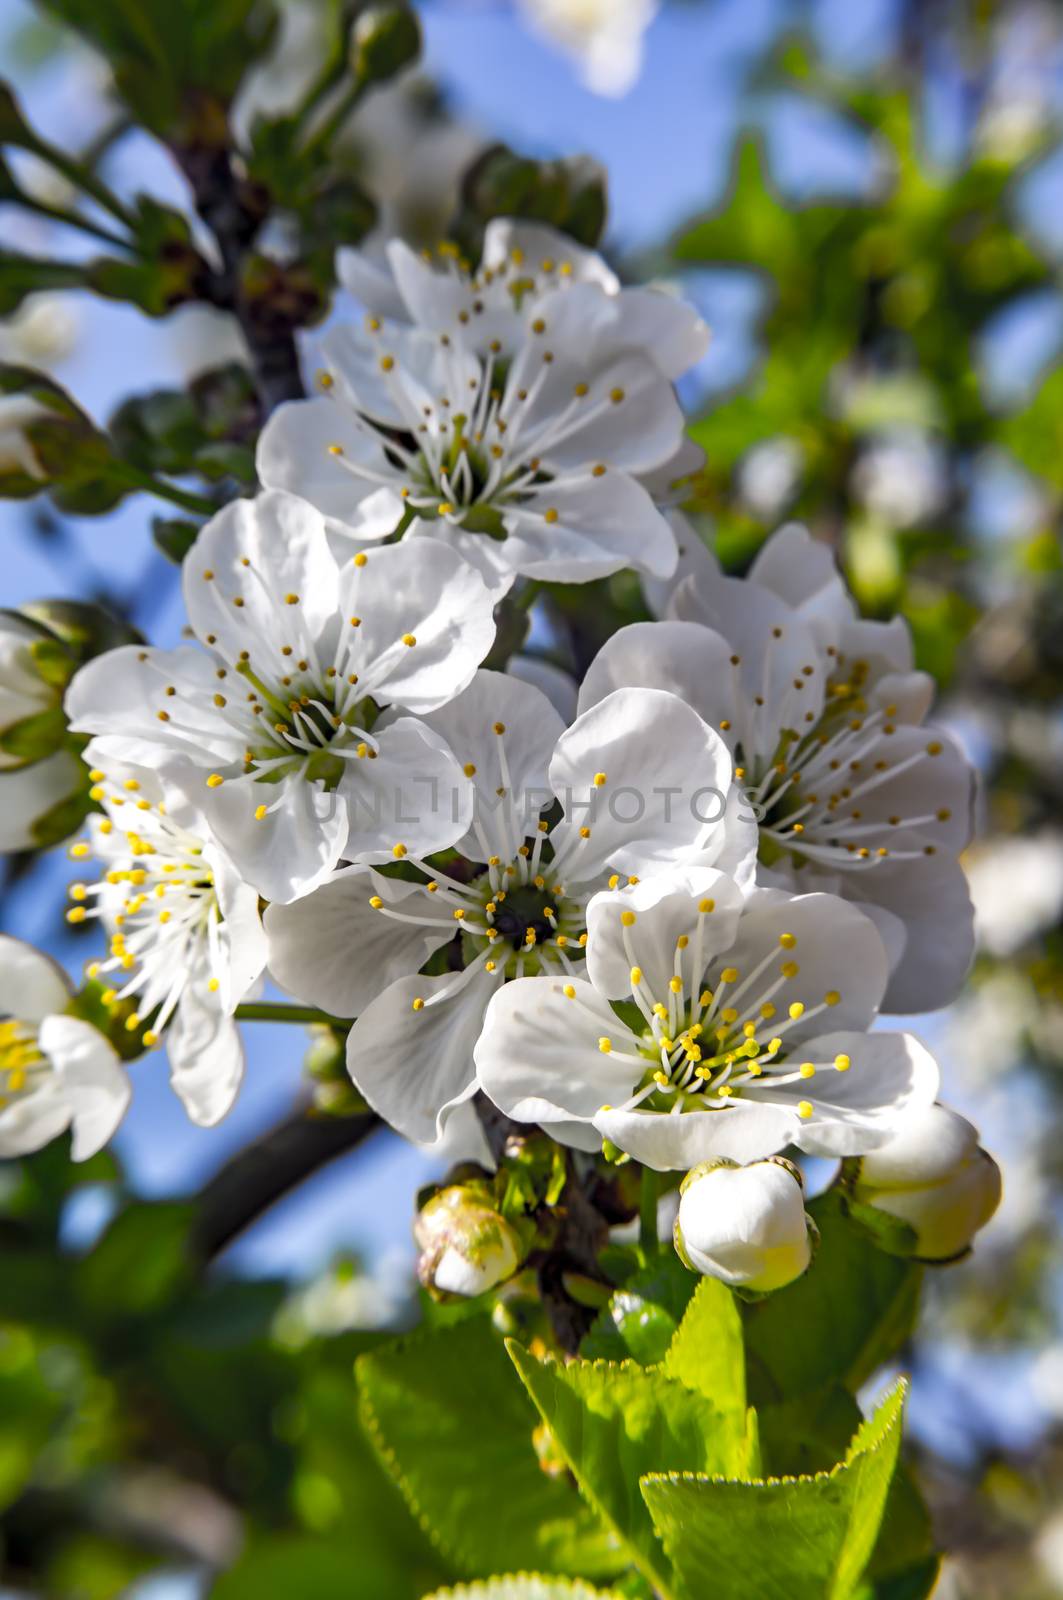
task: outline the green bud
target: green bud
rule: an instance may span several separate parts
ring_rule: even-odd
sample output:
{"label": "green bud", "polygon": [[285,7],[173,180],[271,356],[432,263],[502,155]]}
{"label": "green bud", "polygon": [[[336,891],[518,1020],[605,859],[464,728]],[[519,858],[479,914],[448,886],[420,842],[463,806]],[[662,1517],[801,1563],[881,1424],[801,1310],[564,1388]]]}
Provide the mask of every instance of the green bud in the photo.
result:
{"label": "green bud", "polygon": [[451,1185],[439,1191],[423,1206],[414,1226],[414,1236],[422,1252],[417,1269],[422,1286],[436,1299],[467,1298],[478,1296],[497,1286],[517,1271],[527,1253],[519,1232],[492,1207],[483,1190],[465,1185]]}
{"label": "green bud", "polygon": [[357,81],[382,83],[391,79],[419,57],[422,44],[420,25],[413,10],[399,0],[390,3],[369,4],[359,15],[352,28],[350,44],[350,66]]}

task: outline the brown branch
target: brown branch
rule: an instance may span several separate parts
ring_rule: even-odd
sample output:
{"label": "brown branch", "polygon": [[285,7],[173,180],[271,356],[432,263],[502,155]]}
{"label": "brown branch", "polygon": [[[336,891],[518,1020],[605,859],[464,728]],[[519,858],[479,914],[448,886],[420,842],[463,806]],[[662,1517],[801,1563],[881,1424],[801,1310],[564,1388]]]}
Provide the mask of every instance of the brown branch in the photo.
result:
{"label": "brown branch", "polygon": [[252,1144],[240,1151],[209,1180],[198,1196],[198,1214],[192,1230],[192,1243],[205,1262],[217,1257],[239,1235],[293,1189],[337,1157],[358,1147],[382,1125],[372,1111],[345,1118],[314,1115],[308,1103],[304,1103]]}

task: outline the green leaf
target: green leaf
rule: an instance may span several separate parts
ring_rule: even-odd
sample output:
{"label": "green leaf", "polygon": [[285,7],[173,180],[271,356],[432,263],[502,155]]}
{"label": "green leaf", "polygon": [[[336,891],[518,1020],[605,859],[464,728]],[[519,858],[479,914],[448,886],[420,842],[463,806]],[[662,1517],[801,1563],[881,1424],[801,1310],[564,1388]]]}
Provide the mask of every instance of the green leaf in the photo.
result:
{"label": "green leaf", "polygon": [[716,1278],[704,1277],[699,1282],[689,1306],[664,1358],[663,1367],[667,1374],[707,1397],[722,1409],[741,1412],[746,1406],[745,1354],[741,1316],[733,1292]]}
{"label": "green leaf", "polygon": [[712,1573],[712,1600],[750,1600],[750,1552],[755,1552],[756,1600],[853,1600],[876,1542],[899,1449],[905,1386],[901,1383],[886,1399],[873,1418],[859,1429],[843,1462],[828,1474],[751,1483],[721,1481],[691,1473],[653,1474],[643,1478],[642,1490],[654,1524],[675,1567],[677,1600],[702,1600],[707,1573]]}
{"label": "green leaf", "polygon": [[489,1321],[478,1316],[458,1324],[416,1336],[359,1358],[357,1371],[362,1421],[368,1434],[422,1526],[458,1571],[473,1576],[511,1566],[597,1577],[613,1575],[620,1564],[613,1541],[564,1476],[551,1475],[540,1465],[533,1440],[538,1420]]}
{"label": "green leaf", "polygon": [[587,1359],[623,1360],[630,1358],[646,1366],[656,1365],[664,1360],[696,1286],[697,1281],[669,1248],[632,1276],[613,1294],[607,1307],[601,1312],[583,1341],[580,1354]]}
{"label": "green leaf", "polygon": [[633,1560],[657,1587],[669,1589],[668,1569],[638,1488],[639,1478],[652,1470],[730,1474],[743,1471],[749,1462],[745,1413],[725,1412],[661,1371],[643,1368],[633,1362],[541,1363],[512,1340],[506,1346],[529,1392],[584,1493],[616,1531]]}
{"label": "green leaf", "polygon": [[92,1251],[77,1264],[72,1275],[75,1289],[84,1306],[106,1320],[151,1313],[173,1302],[190,1280],[191,1267],[187,1244],[188,1230],[195,1211],[190,1205],[174,1203],[133,1204],[115,1218]]}
{"label": "green leaf", "polygon": [[615,1593],[593,1588],[582,1582],[522,1573],[513,1575],[498,1576],[479,1582],[435,1591],[423,1600],[619,1600]]}
{"label": "green leaf", "polygon": [[877,1249],[869,1235],[846,1217],[839,1195],[832,1191],[813,1200],[808,1207],[821,1232],[821,1246],[808,1272],[794,1284],[744,1309],[748,1377],[751,1401],[758,1406],[817,1390],[837,1380],[854,1391],[885,1361],[898,1352],[912,1328],[922,1274],[920,1267]]}
{"label": "green leaf", "polygon": [[173,562],[180,565],[196,540],[200,531],[200,525],[184,519],[176,518],[157,518],[152,518],[152,530],[154,541],[161,551]]}

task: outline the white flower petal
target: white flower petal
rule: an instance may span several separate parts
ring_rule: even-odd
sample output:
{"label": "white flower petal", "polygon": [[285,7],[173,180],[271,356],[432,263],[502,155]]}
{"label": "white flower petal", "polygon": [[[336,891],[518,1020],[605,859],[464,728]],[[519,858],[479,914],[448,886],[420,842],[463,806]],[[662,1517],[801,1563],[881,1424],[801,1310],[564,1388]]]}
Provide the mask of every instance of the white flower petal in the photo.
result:
{"label": "white flower petal", "polygon": [[585,711],[618,688],[641,687],[660,689],[675,694],[693,708],[705,722],[716,729],[727,720],[733,727],[722,732],[725,743],[733,742],[734,702],[733,672],[729,661],[734,648],[716,631],[693,622],[663,621],[633,624],[620,629],[607,640],[589,666],[579,695],[579,711]]}
{"label": "white flower petal", "polygon": [[[258,440],[255,465],[264,487],[300,495],[328,520],[330,531],[367,541],[384,538],[398,527],[404,509],[397,472],[385,454],[379,439],[345,406],[326,396],[282,404],[270,417]],[[382,476],[390,482],[382,484],[376,480]]]}
{"label": "white flower petal", "polygon": [[533,274],[542,270],[544,260],[570,267],[572,281],[595,284],[607,294],[614,295],[620,288],[619,280],[598,253],[579,244],[569,236],[546,225],[517,218],[494,218],[485,229],[482,266],[494,272],[514,259],[514,252],[518,253],[518,264]]}
{"label": "white flower petal", "polygon": [[[655,689],[621,689],[585,712],[560,738],[550,769],[551,783],[567,814],[552,834],[557,854],[564,856],[563,876],[586,883],[610,864],[631,874],[678,865],[689,852],[710,852],[722,842],[721,820],[731,782],[731,759],[723,740],[677,697]],[[604,773],[604,784],[594,781]]]}
{"label": "white flower petal", "polygon": [[550,702],[566,727],[574,720],[577,713],[577,685],[572,675],[539,656],[526,654],[517,654],[511,658],[507,666],[507,674],[537,688]]}
{"label": "white flower petal", "polygon": [[966,877],[959,862],[942,851],[910,861],[884,861],[866,873],[852,876],[851,897],[879,906],[901,919],[907,932],[904,950],[892,973],[882,1005],[885,1011],[907,1013],[926,1012],[951,1003],[959,991],[973,960],[975,943],[972,907]]}
{"label": "white flower petal", "polygon": [[609,469],[600,477],[586,471],[530,488],[518,503],[506,508],[504,518],[508,531],[509,559],[526,575],[556,582],[586,581],[629,567],[663,578],[673,570],[676,556],[674,539],[666,518],[657,510],[646,491],[631,477]]}
{"label": "white flower petal", "polygon": [[[750,891],[733,943],[725,953],[725,965],[736,967],[740,975],[733,992],[740,993],[742,982],[763,965],[763,974],[734,1005],[753,1006],[759,994],[783,979],[771,998],[781,1019],[793,1004],[803,1005],[808,1013],[821,1006],[828,992],[841,996],[827,1014],[834,1028],[867,1028],[875,1017],[889,978],[887,953],[875,925],[853,904],[836,896],[817,893],[795,896],[768,887]],[[786,1035],[789,1049],[800,1049],[799,1041],[823,1031],[823,1013],[818,1020],[802,1018],[791,1023]],[[793,975],[783,978],[783,968],[793,969]],[[781,943],[782,935],[788,935],[786,947]]]}
{"label": "white flower petal", "polygon": [[67,1118],[72,1130],[72,1160],[82,1161],[95,1154],[112,1137],[130,1102],[131,1090],[127,1076],[114,1049],[99,1031],[87,1023],[69,1016],[49,1016],[42,1022],[39,1032],[40,1047],[52,1065],[56,1092],[67,1108]]}
{"label": "white flower petal", "polygon": [[[645,878],[633,886],[601,891],[590,900],[587,910],[587,973],[597,992],[612,999],[629,999],[632,993],[631,970],[635,966],[643,973],[642,992],[657,1000],[667,1000],[670,981],[677,971],[678,941],[683,937],[689,942],[678,958],[686,995],[699,991],[703,972],[713,956],[728,951],[735,939],[744,902],[742,893],[732,879],[713,869],[697,869],[676,876],[662,875]],[[624,925],[623,916],[635,916],[634,924]],[[699,954],[702,962],[696,972],[693,963]]]}
{"label": "white flower petal", "polygon": [[350,562],[341,575],[338,600],[342,615],[359,617],[349,661],[365,683],[365,692],[382,702],[416,712],[430,712],[466,687],[495,638],[492,598],[479,574],[451,550],[436,542],[420,541],[416,545],[400,544],[367,552],[361,565]]}
{"label": "white flower petal", "polygon": [[739,659],[734,668],[737,680],[734,692],[741,711],[735,730],[746,754],[770,759],[778,746],[780,734],[786,729],[806,729],[810,714],[815,720],[823,709],[825,689],[824,661],[812,628],[788,606],[766,590],[748,582],[722,577],[711,582],[702,577],[690,577],[677,587],[670,606],[675,619],[703,623],[726,639]]}
{"label": "white flower petal", "polygon": [[170,1082],[192,1122],[203,1127],[214,1126],[228,1113],[236,1097],[244,1074],[245,1056],[239,1028],[208,993],[191,984],[184,991],[166,1036],[166,1047],[171,1069]]}
{"label": "white flower petal", "polygon": [[[836,1032],[803,1042],[801,1049],[818,1068],[815,1077],[774,1088],[767,1073],[749,1092],[760,1103],[776,1109],[791,1106],[796,1110],[790,1139],[809,1154],[828,1156],[857,1155],[891,1140],[909,1113],[933,1103],[939,1089],[939,1073],[933,1057],[912,1034]],[[830,1065],[840,1055],[849,1056],[851,1067],[840,1073]],[[801,1118],[796,1108],[805,1099],[813,1108],[811,1118]]]}
{"label": "white flower petal", "polygon": [[380,725],[374,734],[378,758],[348,761],[336,795],[346,804],[350,827],[341,853],[352,861],[381,863],[394,860],[397,846],[412,857],[423,857],[451,846],[468,828],[472,813],[472,788],[448,748],[430,728],[411,717],[401,717]]}
{"label": "white flower petal", "polygon": [[[440,904],[418,883],[387,877],[366,867],[345,868],[311,893],[285,905],[271,905],[265,915],[270,972],[279,985],[302,1002],[315,1005],[336,1016],[357,1016],[384,988],[399,978],[416,973],[433,952],[452,939],[455,927],[450,906]],[[376,910],[368,902],[375,895],[404,916],[423,918],[425,926],[390,918],[384,909]]]}
{"label": "white flower petal", "polygon": [[[245,880],[267,900],[287,902],[325,879],[336,865],[345,847],[350,829],[345,798],[339,790],[328,792],[321,783],[311,783],[297,776],[272,784],[259,783],[251,775],[226,781],[215,788],[200,788],[203,809],[211,832]],[[261,818],[255,814],[264,805],[269,808]]]}
{"label": "white flower petal", "polygon": [[189,620],[200,641],[212,636],[219,654],[234,663],[249,648],[253,665],[260,650],[288,644],[303,652],[319,639],[335,614],[337,574],[321,515],[308,502],[272,489],[251,500],[239,499],[228,505],[204,526],[182,567],[182,587]]}
{"label": "white flower petal", "polygon": [[[638,1044],[633,1034],[592,986],[583,979],[572,980],[573,998],[566,996],[563,982],[541,976],[511,980],[499,989],[491,1001],[474,1054],[479,1085],[500,1110],[519,1121],[540,1123],[562,1139],[565,1124],[589,1122],[604,1104],[627,1098],[641,1075],[642,1062],[629,1059]],[[599,1044],[605,1038],[615,1047],[608,1053]]]}
{"label": "white flower petal", "polygon": [[[73,730],[123,739],[123,759],[145,766],[166,766],[180,759],[206,773],[215,765],[241,761],[245,743],[240,731],[221,715],[213,700],[218,690],[217,660],[191,645],[171,651],[125,646],[94,658],[75,675],[66,694],[65,709]],[[194,723],[187,712],[194,707]]]}
{"label": "white flower petal", "polygon": [[[496,853],[506,857],[535,829],[540,812],[550,803],[549,765],[565,724],[539,690],[505,674],[480,669],[464,693],[423,719],[439,736],[471,778],[476,797],[477,816],[483,835]],[[459,844],[460,851],[475,860],[482,859],[481,840],[473,829]]]}
{"label": "white flower petal", "polygon": [[339,283],[359,300],[367,311],[380,317],[404,320],[407,315],[406,304],[397,284],[386,252],[381,252],[379,259],[364,248],[341,247],[336,254],[336,272]]}
{"label": "white flower petal", "polygon": [[223,920],[220,941],[226,968],[224,985],[227,1004],[232,1007],[245,998],[261,977],[267,962],[268,944],[259,908],[259,895],[251,886],[244,882],[226,856],[208,844],[205,853],[213,873],[215,890]]}
{"label": "white flower petal", "polygon": [[[722,574],[719,564],[702,535],[681,511],[670,507],[665,513],[677,542],[678,560],[674,573],[664,581],[644,578],[642,587],[651,613],[659,619],[669,615],[671,598],[676,588],[687,578],[696,579],[699,584],[713,582]],[[681,475],[675,470],[677,465],[685,472],[697,471],[704,453],[685,436],[678,456],[661,471],[667,474],[664,484],[658,482],[658,473],[645,474],[639,479],[658,505],[665,503],[669,497],[665,492],[673,477]]]}
{"label": "white flower petal", "polygon": [[649,286],[620,290],[618,304],[624,340],[630,347],[648,351],[666,378],[674,382],[703,358],[710,344],[710,330],[693,306],[667,291]]}
{"label": "white flower petal", "polygon": [[745,1102],[730,1106],[672,1114],[637,1109],[600,1111],[593,1119],[597,1131],[639,1161],[657,1171],[682,1171],[703,1161],[721,1157],[741,1162],[756,1160],[781,1150],[791,1139],[796,1113],[787,1108]]}
{"label": "white flower petal", "polygon": [[[474,1095],[477,1085],[473,1062],[473,1050],[490,996],[501,979],[479,965],[462,973],[433,977],[408,977],[394,982],[370,1004],[352,1028],[347,1043],[347,1066],[352,1080],[374,1110],[402,1134],[418,1143],[433,1146],[442,1139],[450,1112]],[[414,1000],[425,1002],[415,1010]]]}
{"label": "white flower petal", "polygon": [[0,934],[0,1017],[11,1017],[34,1025],[50,1014],[64,1011],[74,991],[74,986],[58,963],[35,947],[11,936]]}
{"label": "white flower petal", "polygon": [[788,523],[769,538],[758,553],[749,571],[748,581],[770,591],[800,614],[812,628],[823,646],[837,645],[844,629],[854,619],[855,607],[836,565],[834,555],[829,545],[813,538],[800,523]]}

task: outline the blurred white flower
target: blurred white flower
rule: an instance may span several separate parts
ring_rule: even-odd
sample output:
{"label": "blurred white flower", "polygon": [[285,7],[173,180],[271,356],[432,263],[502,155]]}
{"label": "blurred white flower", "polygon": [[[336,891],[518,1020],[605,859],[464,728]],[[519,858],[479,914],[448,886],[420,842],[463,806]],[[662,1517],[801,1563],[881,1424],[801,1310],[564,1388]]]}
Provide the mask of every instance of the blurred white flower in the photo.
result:
{"label": "blurred white flower", "polygon": [[0,934],[0,1158],[34,1152],[69,1128],[72,1133],[72,1159],[82,1161],[96,1153],[112,1137],[131,1099],[127,1076],[112,1045],[97,1029],[81,1019],[65,1014],[74,990],[65,973],[46,955],[20,940]]}
{"label": "blurred white flower", "polygon": [[84,759],[93,766],[93,797],[103,809],[88,820],[91,840],[74,843],[68,853],[78,862],[94,854],[106,868],[99,882],[72,884],[70,922],[99,918],[110,935],[108,956],[89,965],[89,977],[104,977],[116,1002],[132,998],[137,1006],[125,1025],[134,1028],[150,1017],[151,1029],[142,1036],[150,1049],[165,1031],[173,1087],[193,1123],[211,1127],[230,1110],[244,1074],[244,1049],[232,1013],[258,982],[267,955],[255,891],[243,883],[211,840],[203,816],[188,799],[150,769],[116,758],[106,738],[90,742]]}
{"label": "blurred white flower", "polygon": [[519,6],[530,28],[570,56],[577,63],[583,82],[596,93],[612,97],[625,95],[636,81],[642,66],[643,38],[658,10],[660,0],[519,0]]}
{"label": "blurred white flower", "polygon": [[784,513],[798,488],[805,455],[797,441],[780,436],[754,445],[743,457],[738,468],[738,492],[748,510],[760,521],[771,524]]}
{"label": "blurred white flower", "polygon": [[1063,909],[1063,833],[1047,830],[1029,838],[1001,837],[977,844],[964,859],[975,913],[976,936],[981,947],[997,958],[1008,957],[1057,922]]}
{"label": "blurred white flower", "polygon": [[946,463],[943,451],[924,431],[912,428],[898,428],[884,433],[865,447],[852,470],[852,488],[856,497],[872,515],[894,528],[906,528],[934,516],[945,504],[947,497]]}
{"label": "blurred white flower", "polygon": [[78,332],[78,319],[67,298],[57,294],[43,293],[29,297],[14,316],[0,326],[0,362],[47,368],[65,359],[73,348]]}

